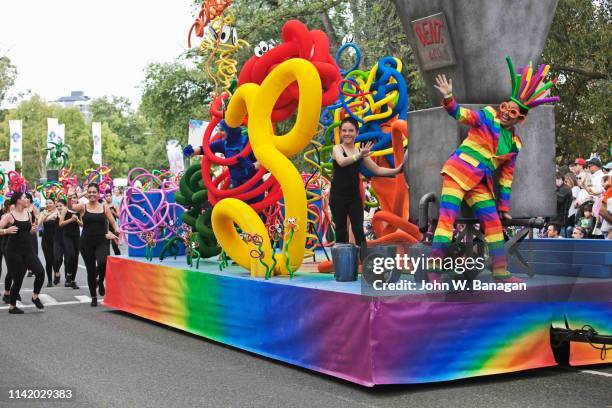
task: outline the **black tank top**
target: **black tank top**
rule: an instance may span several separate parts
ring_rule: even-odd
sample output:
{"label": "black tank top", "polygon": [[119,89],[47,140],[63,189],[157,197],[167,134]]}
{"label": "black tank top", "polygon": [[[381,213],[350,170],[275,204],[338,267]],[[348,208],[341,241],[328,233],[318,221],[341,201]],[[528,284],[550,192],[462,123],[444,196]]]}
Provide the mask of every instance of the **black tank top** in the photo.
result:
{"label": "black tank top", "polygon": [[14,221],[13,225],[17,227],[18,231],[14,234],[8,235],[6,251],[15,251],[19,253],[26,253],[32,250],[31,233],[32,224],[31,221],[22,221],[16,220],[13,214],[11,213]]}
{"label": "black tank top", "polygon": [[43,222],[43,239],[46,240],[53,240],[55,236],[56,229],[58,228],[58,218],[56,217],[55,219]]}
{"label": "black tank top", "polygon": [[[63,228],[62,226],[63,232],[66,236],[74,236],[78,237],[80,233],[79,226],[77,222],[72,222],[68,224],[66,224]],[[74,212],[70,210],[67,210],[64,220],[68,220],[73,216],[71,215],[75,215],[79,218],[80,218],[80,214],[78,212]]]}
{"label": "black tank top", "polygon": [[100,213],[93,213],[87,211],[87,206],[85,206],[85,212],[83,216],[83,227],[82,236],[83,238],[98,237],[103,236],[107,233],[106,216],[104,212]]}
{"label": "black tank top", "polygon": [[[330,191],[330,195],[340,197],[351,198],[356,196],[360,196],[359,181],[360,183],[359,168],[362,160],[361,157],[358,161],[343,167],[338,164],[334,158],[333,163],[333,176]],[[348,157],[342,146],[341,147],[344,157]]]}

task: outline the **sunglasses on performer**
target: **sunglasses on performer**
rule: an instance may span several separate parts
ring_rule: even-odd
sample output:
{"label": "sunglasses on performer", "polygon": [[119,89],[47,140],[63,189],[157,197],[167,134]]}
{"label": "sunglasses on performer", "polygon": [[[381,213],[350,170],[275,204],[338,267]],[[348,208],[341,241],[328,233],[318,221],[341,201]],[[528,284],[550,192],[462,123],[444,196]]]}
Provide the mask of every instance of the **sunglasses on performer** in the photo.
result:
{"label": "sunglasses on performer", "polygon": [[515,119],[521,119],[524,117],[517,108],[512,107],[506,102],[502,102],[499,108],[502,113],[507,113],[510,118]]}

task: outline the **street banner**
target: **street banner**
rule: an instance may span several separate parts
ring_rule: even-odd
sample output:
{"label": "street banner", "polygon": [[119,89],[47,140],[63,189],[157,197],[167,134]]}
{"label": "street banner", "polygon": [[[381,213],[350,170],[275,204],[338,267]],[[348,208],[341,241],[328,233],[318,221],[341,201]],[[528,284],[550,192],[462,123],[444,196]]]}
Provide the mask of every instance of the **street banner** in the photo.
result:
{"label": "street banner", "polygon": [[101,122],[92,122],[93,151],[92,160],[95,164],[102,165],[102,143]]}
{"label": "street banner", "polygon": [[60,143],[64,144],[65,142],[65,124],[58,124],[57,129],[57,142],[55,143]]}
{"label": "street banner", "polygon": [[[47,121],[48,125],[47,138],[47,148],[53,148],[53,144],[51,143],[58,143],[57,129],[58,127],[58,119],[56,118],[48,118]],[[47,160],[49,160],[50,156],[50,151],[48,151],[47,154]]]}
{"label": "street banner", "polygon": [[170,172],[177,174],[184,171],[184,165],[183,154],[181,146],[177,140],[169,140],[166,145],[168,157],[169,162]]}
{"label": "street banner", "polygon": [[9,161],[13,162],[22,162],[22,140],[23,136],[22,131],[22,120],[9,120],[10,142]]}
{"label": "street banner", "polygon": [[205,131],[208,126],[209,122],[197,119],[190,119],[189,124],[188,144],[192,145],[194,148],[198,147],[202,145],[203,138]]}

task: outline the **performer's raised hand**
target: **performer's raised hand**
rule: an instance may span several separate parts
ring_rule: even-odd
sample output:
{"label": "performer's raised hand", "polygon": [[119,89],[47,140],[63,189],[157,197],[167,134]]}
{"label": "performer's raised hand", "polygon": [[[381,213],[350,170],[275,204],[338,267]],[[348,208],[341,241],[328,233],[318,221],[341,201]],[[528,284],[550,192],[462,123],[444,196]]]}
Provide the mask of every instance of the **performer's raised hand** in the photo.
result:
{"label": "performer's raised hand", "polygon": [[445,75],[441,74],[437,75],[435,79],[437,85],[433,85],[439,92],[445,96],[451,94],[452,92],[452,79],[447,79]]}
{"label": "performer's raised hand", "polygon": [[373,145],[373,142],[369,141],[371,142],[368,142],[363,145],[362,146],[359,152],[360,157],[363,158],[368,157],[372,154],[371,149]]}

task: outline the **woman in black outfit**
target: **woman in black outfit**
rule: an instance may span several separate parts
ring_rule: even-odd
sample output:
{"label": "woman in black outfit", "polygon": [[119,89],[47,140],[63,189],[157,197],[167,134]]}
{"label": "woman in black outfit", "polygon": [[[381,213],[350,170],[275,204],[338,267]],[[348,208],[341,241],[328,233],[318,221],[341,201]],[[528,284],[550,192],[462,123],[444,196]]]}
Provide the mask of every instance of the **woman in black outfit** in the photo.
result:
{"label": "woman in black outfit", "polygon": [[83,258],[87,271],[88,283],[91,299],[92,297],[91,306],[97,306],[97,288],[101,296],[105,295],[104,279],[105,277],[106,257],[110,254],[109,245],[109,240],[117,240],[118,238],[109,231],[109,224],[112,230],[119,230],[109,208],[100,202],[99,187],[97,183],[90,183],[87,190],[88,200],[87,204],[78,204],[75,208],[82,214],[83,228],[80,243],[81,254]]}
{"label": "woman in black outfit", "polygon": [[[109,209],[114,218],[116,224],[119,217],[119,211],[115,205],[112,201],[112,197],[111,190],[108,190],[105,197],[105,201],[106,205]],[[111,245],[115,256],[121,255],[121,252],[117,242],[115,240],[111,240]],[[116,230],[110,230],[114,235],[119,236],[119,232]]]}
{"label": "woman in black outfit", "polygon": [[347,215],[351,222],[351,228],[357,244],[361,246],[365,239],[363,224],[363,218],[364,208],[360,192],[361,177],[359,173],[361,163],[377,176],[394,176],[402,171],[403,163],[396,168],[388,168],[380,167],[370,159],[372,142],[367,143],[359,150],[355,145],[355,139],[358,134],[358,123],[355,119],[348,117],[341,121],[340,131],[341,143],[333,147],[333,176],[330,191],[330,206],[336,233],[336,243],[348,243],[348,234]]}
{"label": "woman in black outfit", "polygon": [[15,192],[11,197],[11,203],[15,206],[14,210],[4,215],[0,221],[0,233],[3,235],[9,234],[5,253],[7,265],[13,280],[10,292],[10,299],[9,314],[23,314],[24,312],[16,306],[20,289],[27,269],[29,269],[34,273],[35,277],[32,301],[38,309],[43,309],[44,307],[38,296],[44,282],[44,270],[40,261],[32,249],[31,238],[32,231],[36,231],[36,225],[31,222],[30,214],[27,209],[31,202],[23,192]]}
{"label": "woman in black outfit", "polygon": [[65,266],[66,280],[64,287],[71,287],[74,289],[79,289],[75,280],[78,267],[79,241],[80,230],[79,227],[82,223],[80,215],[78,211],[78,197],[75,192],[71,192],[68,200],[68,204],[63,210],[60,216],[59,226],[63,231]]}
{"label": "woman in black outfit", "polygon": [[[54,281],[56,285],[60,283],[60,276],[59,272],[61,267],[64,262],[64,237],[63,230],[65,229],[59,226],[59,222],[61,218],[62,213],[68,202],[63,198],[59,198],[56,203],[57,212],[58,216],[57,222],[58,222],[53,240],[54,271],[57,271]],[[65,267],[65,281],[68,282],[69,281],[67,272]]]}
{"label": "woman in black outfit", "polygon": [[[1,277],[2,267],[2,261],[4,254],[4,249],[6,241],[6,236],[0,236],[0,275]],[[0,218],[5,214],[9,212],[10,210],[10,199],[6,198],[4,202],[2,209],[0,211]],[[8,277],[8,270],[6,276]]]}
{"label": "woman in black outfit", "polygon": [[[54,254],[54,242],[56,231],[59,227],[58,223],[59,219],[59,215],[57,209],[53,200],[47,198],[45,209],[39,218],[39,226],[43,226],[43,232],[41,245],[45,259],[45,268],[48,282],[47,286],[50,287],[59,283],[60,277],[59,269],[53,269],[56,265]],[[55,276],[53,279],[53,272],[55,272]]]}

